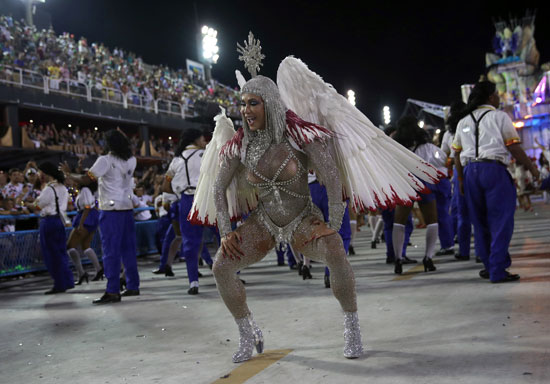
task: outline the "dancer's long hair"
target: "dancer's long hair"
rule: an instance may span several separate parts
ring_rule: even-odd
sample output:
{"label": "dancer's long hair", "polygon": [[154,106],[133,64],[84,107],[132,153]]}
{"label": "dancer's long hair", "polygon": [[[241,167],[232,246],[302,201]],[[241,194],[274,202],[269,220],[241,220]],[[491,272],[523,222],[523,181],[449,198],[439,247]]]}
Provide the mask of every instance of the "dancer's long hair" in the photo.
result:
{"label": "dancer's long hair", "polygon": [[467,106],[464,102],[460,101],[454,101],[450,106],[450,113],[447,119],[446,123],[446,127],[449,132],[454,135],[455,134],[458,123],[463,116],[465,112]]}
{"label": "dancer's long hair", "polygon": [[123,160],[128,160],[133,156],[132,153],[130,143],[127,137],[121,132],[117,130],[111,130],[106,133],[106,141],[107,151],[112,153],[114,156],[119,158]]}
{"label": "dancer's long hair", "polygon": [[180,156],[187,146],[191,144],[203,135],[203,132],[198,129],[192,128],[182,131],[178,145],[175,151],[175,156]]}
{"label": "dancer's long hair", "polygon": [[487,104],[490,96],[494,94],[496,90],[496,86],[494,83],[487,81],[481,81],[476,84],[473,89],[468,99],[468,102],[462,113],[458,114],[457,117],[458,118],[457,123],[463,118],[467,116],[472,112],[482,105]]}
{"label": "dancer's long hair", "polygon": [[429,137],[427,132],[423,129],[418,126],[418,122],[416,118],[412,116],[405,116],[397,121],[397,129],[395,134],[394,139],[402,145],[407,148],[414,148],[418,146],[429,142]]}

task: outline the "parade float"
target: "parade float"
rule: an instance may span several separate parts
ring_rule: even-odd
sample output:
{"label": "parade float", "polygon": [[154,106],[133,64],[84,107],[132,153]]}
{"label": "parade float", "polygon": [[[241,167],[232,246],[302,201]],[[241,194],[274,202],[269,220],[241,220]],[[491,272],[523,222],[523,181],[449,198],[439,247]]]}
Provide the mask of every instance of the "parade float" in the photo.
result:
{"label": "parade float", "polygon": [[[537,147],[535,138],[547,148],[550,144],[550,62],[539,65],[540,54],[537,48],[535,38],[535,13],[527,12],[522,19],[512,18],[507,21],[499,20],[494,23],[496,31],[493,41],[493,52],[486,54],[487,79],[495,83],[501,100],[501,108],[509,114],[522,140],[523,147],[530,156],[537,157],[540,151]],[[462,100],[467,101],[472,85],[462,85]]]}

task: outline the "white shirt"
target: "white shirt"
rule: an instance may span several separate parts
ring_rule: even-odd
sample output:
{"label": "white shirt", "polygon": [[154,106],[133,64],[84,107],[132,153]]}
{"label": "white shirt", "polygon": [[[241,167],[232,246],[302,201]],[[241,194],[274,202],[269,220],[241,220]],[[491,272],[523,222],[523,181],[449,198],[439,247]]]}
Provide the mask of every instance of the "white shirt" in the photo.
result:
{"label": "white shirt", "polygon": [[102,210],[130,210],[134,208],[131,199],[133,192],[133,175],[136,165],[136,160],[134,156],[125,161],[110,154],[104,156],[100,156],[88,172],[88,175],[93,179],[98,180],[99,202],[99,208]]}
{"label": "white shirt", "polygon": [[[479,158],[497,160],[506,165],[509,163],[509,152],[506,147],[516,143],[520,143],[520,139],[509,116],[505,112],[500,111],[489,105],[482,105],[472,113],[478,121],[482,114],[489,110],[490,112],[485,115],[481,121],[479,127],[479,143],[478,150]],[[475,123],[469,115],[459,121],[452,146],[455,151],[460,152],[460,159],[462,166],[466,165],[469,161],[475,158]]]}
{"label": "white shirt", "polygon": [[315,173],[313,173],[309,172],[308,175],[308,184],[310,184],[317,181],[317,178]]}
{"label": "white shirt", "polygon": [[87,208],[93,208],[95,205],[96,200],[90,189],[87,187],[82,187],[79,194],[75,200],[75,206],[77,210],[77,211],[81,211]]}
{"label": "white shirt", "polygon": [[[143,195],[139,197],[137,195],[134,202],[135,204],[135,202],[139,203],[137,208],[143,208],[148,207],[148,202],[152,201],[152,197],[148,195]],[[152,215],[150,211],[149,210],[146,210],[138,212],[134,215],[135,220],[140,221],[145,221],[151,219]]]}
{"label": "white shirt", "polygon": [[454,158],[454,151],[451,146],[454,138],[454,135],[448,131],[445,131],[445,132],[442,138],[441,145],[441,149],[446,153],[447,157]]}
{"label": "white shirt", "polygon": [[[171,182],[172,189],[179,199],[181,194],[194,195],[200,173],[200,168],[204,149],[200,149],[196,146],[190,145],[184,150],[180,156],[174,157],[169,166],[166,176]],[[184,159],[187,159],[187,170],[186,167],[186,163]]]}
{"label": "white shirt", "polygon": [[162,194],[161,194],[154,198],[154,206],[156,213],[157,217],[160,218],[166,215],[168,212],[165,210],[163,205]]}
{"label": "white shirt", "polygon": [[61,217],[65,217],[69,196],[68,192],[65,186],[57,182],[49,182],[42,190],[35,203],[40,209],[40,216],[43,217],[47,216],[58,215],[55,195],[53,190],[54,188],[57,195],[57,202],[61,216]]}
{"label": "white shirt", "polygon": [[448,171],[446,165],[447,155],[442,149],[431,143],[426,143],[418,146],[415,151],[415,154],[447,176]]}

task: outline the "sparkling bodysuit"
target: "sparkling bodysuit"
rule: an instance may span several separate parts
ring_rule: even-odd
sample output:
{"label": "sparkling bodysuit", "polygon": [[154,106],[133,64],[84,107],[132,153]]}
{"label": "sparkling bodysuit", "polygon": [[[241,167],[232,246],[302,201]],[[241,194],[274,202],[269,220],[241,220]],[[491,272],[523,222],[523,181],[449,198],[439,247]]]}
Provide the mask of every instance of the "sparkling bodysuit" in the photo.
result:
{"label": "sparkling bodysuit", "polygon": [[[222,157],[222,163],[214,185],[214,194],[218,229],[223,238],[232,231],[226,192],[234,178],[245,178],[247,183],[258,190],[258,205],[240,227],[236,229],[241,255],[222,255],[222,246],[218,251],[213,269],[219,293],[238,324],[240,336],[239,348],[232,361],[239,362],[250,358],[254,345],[263,347],[262,337],[253,320],[246,302],[246,291],[236,272],[259,261],[279,242],[289,242],[294,250],[313,260],[325,263],[330,269],[330,279],[332,291],[344,311],[345,339],[344,356],[349,357],[359,357],[362,351],[361,337],[358,322],[354,274],[346,256],[341,236],[337,233],[340,228],[346,205],[342,200],[342,185],[339,178],[339,172],[324,139],[304,140],[300,143],[286,136],[289,131],[286,124],[285,109],[276,86],[270,79],[260,76],[250,80],[240,91],[261,96],[265,104],[266,123],[264,129],[255,132],[250,130],[244,120],[244,137],[239,150]],[[326,188],[329,204],[329,227],[334,233],[324,231],[323,217],[319,209],[312,205],[307,176],[309,169],[313,169]]]}
{"label": "sparkling bodysuit", "polygon": [[[307,176],[308,157],[311,164],[324,179],[333,181],[327,185],[327,192],[332,208],[330,218],[330,227],[336,230],[340,227],[345,205],[341,203],[341,185],[339,181],[338,171],[325,145],[321,142],[314,142],[307,145],[302,153],[291,146],[286,139],[282,143],[270,145],[254,166],[248,162],[246,179],[249,184],[257,188],[259,201],[258,206],[254,213],[272,236],[276,242],[291,242],[293,234],[305,217],[313,214],[322,219],[320,211],[312,204],[308,185]],[[218,224],[221,236],[231,232],[225,190],[232,178],[236,168],[240,163],[239,159],[232,159],[226,168],[222,166],[216,187],[216,204],[218,212]]]}

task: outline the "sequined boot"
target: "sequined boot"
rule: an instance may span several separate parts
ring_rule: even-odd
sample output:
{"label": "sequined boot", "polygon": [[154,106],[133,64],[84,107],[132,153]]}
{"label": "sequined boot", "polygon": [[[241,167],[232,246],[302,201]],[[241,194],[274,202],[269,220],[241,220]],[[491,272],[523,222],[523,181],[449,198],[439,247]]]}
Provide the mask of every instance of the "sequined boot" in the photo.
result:
{"label": "sequined boot", "polygon": [[247,317],[239,319],[235,319],[239,329],[239,333],[240,337],[239,342],[239,350],[233,354],[232,362],[237,363],[251,359],[252,355],[255,346],[258,353],[263,353],[263,336],[261,331],[253,319],[251,313]]}
{"label": "sequined boot", "polygon": [[344,356],[349,359],[353,359],[361,356],[363,352],[363,348],[361,338],[361,334],[357,312],[344,312],[344,326],[345,328],[344,333],[345,343],[344,352]]}

